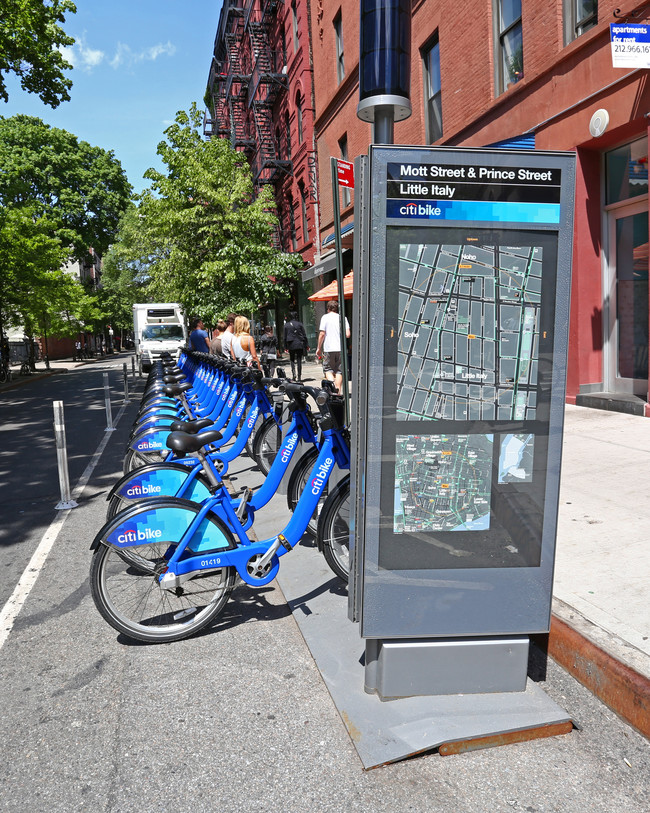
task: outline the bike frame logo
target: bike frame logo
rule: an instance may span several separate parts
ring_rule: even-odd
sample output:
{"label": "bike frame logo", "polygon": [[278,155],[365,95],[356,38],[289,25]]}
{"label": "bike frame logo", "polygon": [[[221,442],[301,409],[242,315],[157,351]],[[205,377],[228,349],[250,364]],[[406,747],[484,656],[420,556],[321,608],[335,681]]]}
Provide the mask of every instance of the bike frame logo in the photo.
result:
{"label": "bike frame logo", "polygon": [[320,464],[316,474],[311,483],[311,490],[312,494],[317,495],[321,493],[334,462],[333,458],[328,457],[324,462]]}
{"label": "bike frame logo", "polygon": [[291,457],[293,450],[294,450],[298,440],[298,433],[294,432],[291,436],[288,437],[285,443],[281,452],[281,459],[283,463],[287,463]]}
{"label": "bike frame logo", "polygon": [[255,424],[256,423],[259,412],[259,408],[255,408],[252,412],[247,423],[247,428],[252,429]]}

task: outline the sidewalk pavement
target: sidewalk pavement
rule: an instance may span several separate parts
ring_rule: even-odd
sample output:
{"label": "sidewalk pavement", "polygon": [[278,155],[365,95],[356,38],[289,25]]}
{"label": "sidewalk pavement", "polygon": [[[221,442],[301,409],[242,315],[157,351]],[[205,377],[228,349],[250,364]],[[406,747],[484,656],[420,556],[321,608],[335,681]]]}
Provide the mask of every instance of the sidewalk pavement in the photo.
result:
{"label": "sidewalk pavement", "polygon": [[[650,482],[650,419],[626,414],[566,405],[551,635],[538,637],[538,644],[548,648],[548,653],[624,719],[650,738],[650,601],[648,595],[648,575],[650,571],[650,529],[648,490]],[[131,372],[131,354],[123,354],[79,362],[68,360],[52,362],[48,373],[42,362],[37,365],[37,375],[47,375],[122,358]],[[317,386],[322,376],[322,367],[312,361],[303,365],[303,381]],[[34,379],[17,376],[11,382],[0,385],[0,400],[4,391]]]}

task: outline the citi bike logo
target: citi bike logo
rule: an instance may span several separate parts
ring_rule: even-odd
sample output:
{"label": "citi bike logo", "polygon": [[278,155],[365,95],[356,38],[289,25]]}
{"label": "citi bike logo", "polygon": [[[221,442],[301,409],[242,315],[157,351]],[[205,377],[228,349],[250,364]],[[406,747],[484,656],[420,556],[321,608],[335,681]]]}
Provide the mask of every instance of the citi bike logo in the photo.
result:
{"label": "citi bike logo", "polygon": [[255,424],[256,423],[259,412],[259,410],[254,410],[249,419],[247,423],[247,427],[248,429],[252,429]]}
{"label": "citi bike logo", "polygon": [[130,497],[154,494],[157,494],[161,492],[161,486],[142,484],[144,485],[135,485],[125,491],[126,496]]}
{"label": "citi bike logo", "polygon": [[125,531],[117,537],[118,544],[125,544],[156,539],[162,537],[162,530],[147,528],[143,530],[138,529]]}
{"label": "citi bike logo", "polygon": [[237,395],[236,393],[233,393],[228,400],[227,405],[230,409],[232,407],[235,402]]}
{"label": "citi bike logo", "polygon": [[410,217],[439,217],[442,213],[441,208],[429,203],[421,203],[409,202],[399,208],[399,214]]}
{"label": "citi bike logo", "polygon": [[284,464],[288,462],[295,447],[297,443],[298,435],[297,431],[288,438],[286,443],[281,453],[281,459]]}
{"label": "citi bike logo", "polygon": [[333,458],[328,457],[319,467],[315,476],[311,483],[312,489],[311,487],[312,494],[319,495],[327,479],[330,470],[334,462]]}
{"label": "citi bike logo", "polygon": [[241,417],[245,407],[245,401],[244,403],[240,403],[235,411],[235,413],[238,418]]}
{"label": "citi bike logo", "polygon": [[137,451],[148,450],[162,449],[162,443],[155,441],[141,441],[136,447]]}

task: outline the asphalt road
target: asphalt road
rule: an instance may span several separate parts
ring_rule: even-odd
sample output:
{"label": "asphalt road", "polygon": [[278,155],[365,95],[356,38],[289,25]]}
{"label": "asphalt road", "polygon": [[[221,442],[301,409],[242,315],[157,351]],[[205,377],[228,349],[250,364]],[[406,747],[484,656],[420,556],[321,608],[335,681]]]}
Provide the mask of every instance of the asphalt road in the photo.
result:
{"label": "asphalt road", "polygon": [[[491,811],[639,813],[650,808],[650,745],[555,664],[539,659],[533,667],[546,692],[572,715],[579,728],[565,736],[448,757],[430,754],[364,773],[354,747],[276,584],[257,590],[238,587],[222,618],[197,637],[170,645],[137,645],[116,634],[97,613],[88,593],[89,543],[103,521],[106,491],[118,476],[128,428],[137,406],[127,407],[75,509],[68,512],[47,560],[0,652],[0,744],[0,807],[4,813],[92,811],[277,811],[296,813],[339,811]],[[4,522],[0,539],[2,607],[53,519],[59,496],[52,430],[52,399],[65,402],[71,480],[73,487],[105,436],[101,371],[94,367],[30,383],[1,395],[0,508]],[[116,385],[114,416],[121,403],[121,387]],[[118,382],[120,367],[110,377]]]}

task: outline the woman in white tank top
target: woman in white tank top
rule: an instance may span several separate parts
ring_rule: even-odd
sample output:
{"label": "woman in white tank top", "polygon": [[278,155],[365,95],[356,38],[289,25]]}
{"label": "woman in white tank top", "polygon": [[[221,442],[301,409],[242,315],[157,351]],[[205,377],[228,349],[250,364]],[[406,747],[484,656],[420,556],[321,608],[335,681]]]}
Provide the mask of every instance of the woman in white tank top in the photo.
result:
{"label": "woman in white tank top", "polygon": [[254,366],[261,370],[259,360],[256,352],[254,340],[250,334],[250,321],[245,317],[241,316],[237,316],[234,323],[233,329],[232,350],[237,360],[249,366]]}

